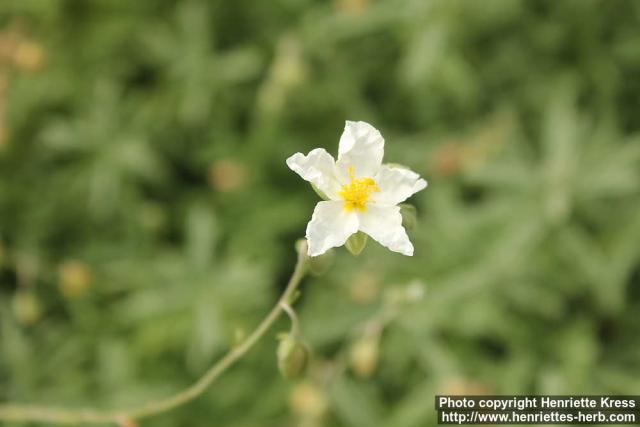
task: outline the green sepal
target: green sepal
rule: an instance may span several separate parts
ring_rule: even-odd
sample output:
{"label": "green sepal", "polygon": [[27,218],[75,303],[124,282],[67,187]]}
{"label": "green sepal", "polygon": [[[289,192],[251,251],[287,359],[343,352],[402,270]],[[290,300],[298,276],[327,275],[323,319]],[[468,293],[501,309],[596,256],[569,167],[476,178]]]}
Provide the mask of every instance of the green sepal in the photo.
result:
{"label": "green sepal", "polygon": [[320,276],[327,272],[333,263],[335,257],[334,253],[335,252],[331,249],[321,255],[309,258],[307,263],[310,273],[315,276]]}
{"label": "green sepal", "polygon": [[417,209],[412,204],[404,203],[399,205],[402,218],[402,224],[406,230],[412,230],[416,228],[417,222]]}
{"label": "green sepal", "polygon": [[330,200],[329,199],[324,192],[323,192],[316,186],[312,183],[311,184],[311,185],[313,189],[320,198],[326,201],[326,200]]}
{"label": "green sepal", "polygon": [[289,333],[283,333],[278,336],[280,341],[277,350],[278,368],[283,377],[287,379],[291,379],[298,378],[303,375],[306,370],[309,358],[309,352],[306,346],[301,341],[294,337]]}
{"label": "green sepal", "polygon": [[349,251],[352,255],[357,256],[363,251],[367,243],[368,239],[368,235],[360,231],[358,231],[350,236],[346,241],[345,246]]}

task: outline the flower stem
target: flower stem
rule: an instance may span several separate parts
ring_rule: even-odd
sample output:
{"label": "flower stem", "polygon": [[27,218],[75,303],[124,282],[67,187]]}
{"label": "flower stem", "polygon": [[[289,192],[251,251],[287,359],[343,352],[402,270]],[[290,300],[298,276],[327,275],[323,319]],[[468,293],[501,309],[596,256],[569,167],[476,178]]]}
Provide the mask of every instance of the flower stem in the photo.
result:
{"label": "flower stem", "polygon": [[297,316],[295,312],[291,306],[287,302],[282,302],[281,305],[286,314],[289,316],[291,323],[291,336],[297,339],[300,334],[299,321]]}
{"label": "flower stem", "polygon": [[169,397],[137,407],[120,410],[68,409],[44,407],[16,404],[6,404],[0,405],[0,420],[9,421],[36,422],[42,422],[62,424],[103,423],[121,424],[127,420],[135,420],[163,413],[189,402],[200,395],[224,372],[234,363],[248,352],[264,335],[280,316],[284,306],[288,306],[291,297],[298,287],[306,272],[306,244],[303,248],[299,248],[296,266],[285,290],[274,307],[250,335],[207,370],[199,380],[184,390]]}

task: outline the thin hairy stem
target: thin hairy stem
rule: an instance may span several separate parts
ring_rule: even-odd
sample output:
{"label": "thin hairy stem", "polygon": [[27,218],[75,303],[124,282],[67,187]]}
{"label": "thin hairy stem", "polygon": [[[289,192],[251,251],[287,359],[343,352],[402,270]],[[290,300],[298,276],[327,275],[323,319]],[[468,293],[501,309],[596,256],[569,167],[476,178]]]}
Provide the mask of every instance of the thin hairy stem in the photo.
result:
{"label": "thin hairy stem", "polygon": [[293,273],[285,290],[274,307],[251,334],[239,344],[230,350],[227,354],[204,373],[202,377],[188,388],[172,396],[137,407],[119,410],[71,409],[54,408],[15,404],[6,404],[0,405],[0,420],[8,421],[43,422],[62,424],[103,423],[124,424],[126,420],[136,420],[165,412],[189,402],[203,393],[212,383],[216,379],[234,363],[247,353],[269,329],[280,316],[285,306],[287,307],[306,272],[305,264],[306,258],[306,245],[299,245],[298,250],[298,259]]}

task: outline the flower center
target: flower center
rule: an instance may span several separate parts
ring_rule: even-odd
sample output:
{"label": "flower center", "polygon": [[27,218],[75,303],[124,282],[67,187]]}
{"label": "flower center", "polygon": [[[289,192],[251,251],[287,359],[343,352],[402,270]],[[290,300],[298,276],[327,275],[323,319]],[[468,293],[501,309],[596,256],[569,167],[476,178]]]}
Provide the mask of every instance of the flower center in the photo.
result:
{"label": "flower center", "polygon": [[353,168],[351,165],[348,170],[351,181],[349,184],[342,186],[342,190],[338,193],[344,200],[344,209],[350,212],[355,209],[361,212],[366,211],[366,204],[369,199],[372,192],[379,192],[380,190],[373,179],[368,177],[356,179],[353,172]]}

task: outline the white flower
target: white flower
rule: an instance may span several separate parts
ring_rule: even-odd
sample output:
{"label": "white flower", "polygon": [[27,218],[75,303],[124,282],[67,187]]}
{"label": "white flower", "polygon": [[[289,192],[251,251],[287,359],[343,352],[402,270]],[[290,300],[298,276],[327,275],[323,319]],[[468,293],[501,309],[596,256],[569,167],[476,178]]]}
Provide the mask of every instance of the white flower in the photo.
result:
{"label": "white flower", "polygon": [[321,255],[329,249],[343,245],[352,234],[362,231],[389,249],[409,256],[413,255],[414,249],[403,227],[399,204],[427,186],[427,182],[414,172],[404,168],[382,164],[384,149],[384,140],[379,131],[368,123],[347,121],[339,143],[339,152],[337,161],[324,149],[314,149],[306,156],[301,153],[297,153],[287,159],[287,165],[305,180],[310,182],[330,200],[318,202],[306,230],[306,236],[308,243],[308,255],[313,256]]}

